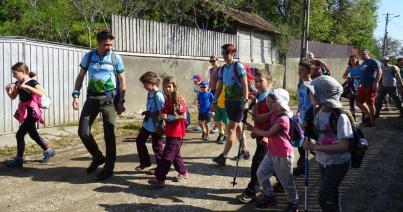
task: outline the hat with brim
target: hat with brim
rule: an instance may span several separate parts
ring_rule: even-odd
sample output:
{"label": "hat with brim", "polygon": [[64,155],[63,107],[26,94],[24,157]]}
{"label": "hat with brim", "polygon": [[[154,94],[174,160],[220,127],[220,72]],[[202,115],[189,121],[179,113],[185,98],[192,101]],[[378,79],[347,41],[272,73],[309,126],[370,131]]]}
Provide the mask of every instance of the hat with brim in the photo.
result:
{"label": "hat with brim", "polygon": [[280,89],[275,89],[269,94],[273,96],[274,96],[276,100],[279,104],[286,112],[289,117],[292,117],[293,113],[292,113],[290,108],[289,105],[289,92],[284,89],[278,88]]}
{"label": "hat with brim", "polygon": [[333,78],[329,76],[322,76],[317,78],[310,82],[305,82],[304,84],[309,90],[316,98],[322,106],[325,106],[333,108],[342,108],[342,103],[340,102],[340,98],[343,91],[343,88],[338,81]]}
{"label": "hat with brim", "polygon": [[383,56],[385,57],[382,57],[380,61],[390,61],[389,57]]}

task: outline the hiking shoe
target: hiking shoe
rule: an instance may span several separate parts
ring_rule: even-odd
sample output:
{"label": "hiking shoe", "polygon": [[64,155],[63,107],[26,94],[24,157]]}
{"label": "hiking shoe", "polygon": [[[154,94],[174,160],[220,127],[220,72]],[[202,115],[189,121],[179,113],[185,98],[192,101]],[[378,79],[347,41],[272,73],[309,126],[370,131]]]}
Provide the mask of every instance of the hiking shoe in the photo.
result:
{"label": "hiking shoe", "polygon": [[43,157],[41,161],[39,162],[43,163],[47,163],[51,157],[52,157],[56,154],[54,150],[52,148],[48,148],[43,154]]}
{"label": "hiking shoe", "polygon": [[86,172],[88,173],[92,173],[97,170],[98,166],[103,165],[101,164],[105,163],[105,158],[103,157],[100,159],[93,159],[93,160],[90,165],[87,169]]}
{"label": "hiking shoe", "polygon": [[249,160],[250,158],[250,152],[247,150],[241,150],[239,155],[234,157],[234,160],[238,160],[238,158],[241,159]]}
{"label": "hiking shoe", "polygon": [[274,195],[272,196],[268,196],[264,194],[263,194],[261,198],[260,197],[256,203],[256,207],[259,208],[266,208],[270,207],[275,206],[277,205],[277,201]]}
{"label": "hiking shoe", "polygon": [[144,170],[146,168],[152,166],[150,165],[143,165],[141,164],[135,168],[135,171],[139,172]]}
{"label": "hiking shoe", "polygon": [[284,189],[281,184],[280,182],[276,182],[273,186],[273,189],[275,193],[284,193]]}
{"label": "hiking shoe", "polygon": [[218,156],[213,158],[212,161],[213,161],[219,165],[224,166],[226,165],[226,159],[223,154],[221,154]]}
{"label": "hiking shoe", "polygon": [[23,166],[24,161],[22,157],[16,156],[14,158],[6,163],[6,167],[11,168],[22,168]]}
{"label": "hiking shoe", "polygon": [[113,176],[113,171],[105,170],[103,170],[96,176],[97,180],[98,181],[102,181],[107,179]]}
{"label": "hiking shoe", "polygon": [[176,182],[179,182],[183,180],[188,178],[189,177],[189,173],[187,171],[185,174],[181,174],[179,173],[176,177]]}
{"label": "hiking shoe", "polygon": [[150,184],[150,185],[156,188],[161,188],[165,187],[166,183],[165,185],[165,180],[159,181],[161,180],[159,180],[155,177],[151,179],[147,182]]}
{"label": "hiking shoe", "polygon": [[288,203],[287,208],[283,211],[286,212],[299,212],[298,205],[293,203]]}
{"label": "hiking shoe", "polygon": [[244,192],[241,194],[236,196],[236,198],[240,203],[247,204],[252,202],[256,200],[256,195],[250,196],[249,196]]}

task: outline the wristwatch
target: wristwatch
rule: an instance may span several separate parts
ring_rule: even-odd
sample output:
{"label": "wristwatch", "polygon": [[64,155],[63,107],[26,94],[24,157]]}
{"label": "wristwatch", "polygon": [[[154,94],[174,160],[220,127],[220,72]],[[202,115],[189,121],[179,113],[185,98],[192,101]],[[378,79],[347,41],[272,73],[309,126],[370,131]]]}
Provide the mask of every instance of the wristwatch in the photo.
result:
{"label": "wristwatch", "polygon": [[79,98],[80,94],[80,91],[76,90],[73,90],[72,95],[73,98]]}

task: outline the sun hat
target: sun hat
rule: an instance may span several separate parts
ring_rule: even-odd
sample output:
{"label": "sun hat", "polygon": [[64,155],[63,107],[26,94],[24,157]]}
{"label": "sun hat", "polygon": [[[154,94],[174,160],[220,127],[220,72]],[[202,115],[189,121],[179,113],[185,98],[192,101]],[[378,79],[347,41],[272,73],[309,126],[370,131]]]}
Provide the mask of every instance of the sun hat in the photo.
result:
{"label": "sun hat", "polygon": [[341,86],[339,82],[332,77],[328,76],[321,76],[309,82],[305,82],[304,84],[308,87],[309,91],[314,95],[321,105],[326,106],[333,108],[342,108],[342,103],[340,102],[340,98],[343,91],[343,87]]}
{"label": "sun hat", "polygon": [[292,113],[288,104],[289,104],[289,93],[285,89],[279,88],[277,89],[273,89],[273,91],[268,94],[274,96],[276,100],[283,109],[286,110],[288,116],[292,117]]}

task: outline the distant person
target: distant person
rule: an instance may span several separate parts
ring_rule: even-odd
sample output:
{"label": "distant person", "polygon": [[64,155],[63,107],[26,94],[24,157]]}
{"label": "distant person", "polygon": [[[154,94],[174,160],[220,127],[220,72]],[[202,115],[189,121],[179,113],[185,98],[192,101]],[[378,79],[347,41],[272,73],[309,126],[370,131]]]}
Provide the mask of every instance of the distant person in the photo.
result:
{"label": "distant person", "polygon": [[222,53],[225,63],[220,70],[218,74],[218,79],[215,96],[215,99],[218,99],[220,93],[225,91],[225,109],[230,120],[227,127],[228,131],[228,138],[223,151],[220,155],[211,159],[219,165],[225,165],[226,163],[227,156],[235,140],[238,138],[241,146],[241,155],[237,155],[236,157],[243,157],[249,160],[250,154],[246,147],[245,139],[243,139],[241,122],[243,117],[243,112],[248,101],[249,94],[247,76],[243,65],[239,62],[234,60],[236,49],[235,45],[231,44],[226,44],[221,47]]}
{"label": "distant person", "polygon": [[209,71],[209,78],[210,76],[209,85],[210,91],[214,96],[218,79],[218,71],[220,67],[219,60],[215,55],[211,56],[209,61],[212,66]]}
{"label": "distant person", "polygon": [[351,82],[350,85],[354,87],[351,89],[353,92],[351,98],[349,98],[349,102],[350,110],[354,118],[355,119],[356,119],[355,110],[355,105],[357,93],[358,89],[360,85],[361,67],[359,63],[358,57],[352,54],[349,58],[348,64],[343,74],[343,79],[349,80]]}
{"label": "distant person", "polygon": [[[403,56],[398,56],[397,59],[397,66],[399,67],[400,71],[400,75],[402,78],[403,74]],[[403,88],[402,86],[399,90],[400,95],[401,99],[402,102],[403,100]]]}
{"label": "distant person", "polygon": [[360,55],[363,61],[361,65],[360,86],[357,94],[356,101],[358,106],[366,115],[369,119],[364,120],[364,126],[371,127],[375,126],[375,103],[376,95],[378,90],[382,72],[381,67],[379,61],[371,58],[368,49],[364,49],[360,51]]}
{"label": "distant person", "polygon": [[379,117],[382,106],[383,101],[385,98],[387,94],[392,98],[397,108],[399,109],[400,113],[400,117],[403,117],[403,110],[401,104],[401,102],[398,95],[398,88],[402,88],[402,80],[400,75],[400,71],[398,67],[393,65],[389,64],[389,57],[384,57],[381,59],[382,67],[382,75],[376,101],[376,108],[375,117]]}
{"label": "distant person", "polygon": [[6,86],[6,92],[12,101],[18,97],[19,99],[18,108],[14,116],[20,124],[19,128],[16,134],[17,144],[17,155],[10,161],[5,164],[9,168],[22,168],[24,161],[23,156],[25,148],[25,143],[24,136],[28,133],[31,138],[41,147],[44,152],[41,162],[46,163],[49,159],[55,155],[55,151],[48,145],[44,138],[40,136],[37,130],[36,125],[37,122],[44,124],[44,121],[40,104],[41,97],[45,94],[44,90],[35,79],[32,78],[36,76],[36,72],[30,72],[28,67],[25,63],[19,62],[11,67],[13,77],[18,81],[15,82]]}
{"label": "distant person", "polygon": [[[88,72],[88,80],[87,97],[81,112],[78,130],[78,133],[84,145],[92,157],[92,161],[90,165],[87,169],[87,173],[92,173],[97,170],[98,166],[105,164],[102,171],[97,176],[98,181],[109,179],[113,174],[114,166],[116,158],[116,145],[115,132],[116,112],[119,116],[124,110],[125,96],[126,86],[123,62],[121,56],[112,51],[114,36],[110,31],[102,31],[97,34],[97,48],[85,54],[80,64],[81,69],[76,79],[74,90],[72,94],[73,98],[73,110],[79,110],[79,101],[80,91],[85,77]],[[91,127],[99,113],[102,113],[104,135],[106,146],[106,157],[104,157],[91,133]],[[116,100],[116,107],[114,104]]]}
{"label": "distant person", "polygon": [[200,84],[200,88],[201,90],[202,91],[198,92],[197,98],[198,114],[198,119],[199,125],[202,129],[202,140],[207,141],[209,140],[209,136],[210,130],[209,124],[211,113],[210,111],[211,105],[214,100],[214,96],[210,91],[209,93],[208,84],[209,84],[207,80],[203,80]]}
{"label": "distant person", "polygon": [[313,72],[311,77],[314,79],[320,76],[325,75],[331,75],[330,70],[330,69],[327,64],[320,60],[315,58],[315,55],[311,52],[309,52],[308,55],[308,59],[311,59],[316,67]]}

